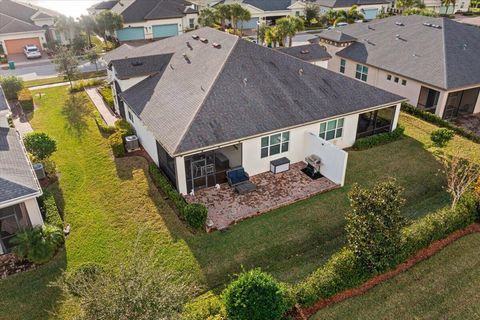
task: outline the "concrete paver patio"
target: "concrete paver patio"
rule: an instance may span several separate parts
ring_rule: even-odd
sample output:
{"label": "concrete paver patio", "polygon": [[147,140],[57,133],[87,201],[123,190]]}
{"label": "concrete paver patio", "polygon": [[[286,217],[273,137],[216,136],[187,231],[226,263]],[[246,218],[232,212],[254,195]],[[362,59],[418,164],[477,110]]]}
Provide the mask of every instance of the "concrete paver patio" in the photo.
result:
{"label": "concrete paver patio", "polygon": [[475,133],[480,136],[480,114],[474,114],[470,115],[467,115],[458,117],[452,120],[454,123],[464,128],[474,132]]}
{"label": "concrete paver patio", "polygon": [[186,196],[187,202],[204,203],[208,208],[208,219],[207,223],[210,230],[219,230],[227,228],[230,225],[247,218],[252,217],[315,195],[340,187],[339,185],[324,177],[313,180],[301,171],[307,164],[300,162],[291,165],[289,170],[285,172],[276,174],[269,172],[262,173],[251,177],[251,181],[257,185],[257,190],[249,193],[241,195],[235,192],[234,189],[227,184],[221,184],[219,191],[215,187],[203,189],[196,192],[194,196]]}

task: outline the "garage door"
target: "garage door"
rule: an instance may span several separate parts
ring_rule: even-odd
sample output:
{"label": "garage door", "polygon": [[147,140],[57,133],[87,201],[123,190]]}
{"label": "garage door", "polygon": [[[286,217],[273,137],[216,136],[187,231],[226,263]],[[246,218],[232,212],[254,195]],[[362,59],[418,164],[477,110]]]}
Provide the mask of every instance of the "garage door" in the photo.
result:
{"label": "garage door", "polygon": [[116,31],[118,40],[120,41],[124,41],[141,40],[145,39],[144,32],[144,28],[142,27],[129,27],[131,28],[126,28],[119,30]]}
{"label": "garage door", "polygon": [[257,27],[257,23],[259,20],[258,16],[257,18],[252,18],[251,20],[247,21],[243,21],[243,25],[242,22],[241,21],[237,22],[237,26],[238,28],[242,28],[242,25],[244,30],[245,29],[256,29]]}
{"label": "garage door", "polygon": [[7,54],[10,54],[23,53],[23,47],[26,45],[35,45],[39,48],[41,48],[41,44],[40,40],[37,36],[36,38],[15,39],[9,40],[5,40],[5,45],[7,52]]}
{"label": "garage door", "polygon": [[153,37],[156,38],[161,38],[175,36],[178,34],[178,25],[176,24],[169,24],[165,25],[159,25],[153,26],[152,31],[153,29]]}
{"label": "garage door", "polygon": [[376,18],[378,11],[378,9],[365,9],[363,10],[364,14],[364,18],[367,20],[371,20]]}

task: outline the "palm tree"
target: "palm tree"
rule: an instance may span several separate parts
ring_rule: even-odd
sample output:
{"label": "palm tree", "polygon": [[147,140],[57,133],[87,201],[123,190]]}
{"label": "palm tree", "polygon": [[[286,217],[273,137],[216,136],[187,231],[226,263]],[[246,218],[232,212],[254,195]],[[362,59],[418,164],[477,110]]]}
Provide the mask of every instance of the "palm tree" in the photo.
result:
{"label": "palm tree", "polygon": [[217,11],[213,10],[209,8],[205,8],[200,11],[200,12],[198,20],[200,25],[204,26],[205,27],[214,27],[217,21],[218,17]]}
{"label": "palm tree", "polygon": [[232,25],[234,32],[234,34],[238,34],[237,33],[238,26],[237,23],[241,15],[242,16],[244,14],[244,10],[242,6],[241,5],[237,3],[227,5],[230,7],[230,21]]}
{"label": "palm tree", "polygon": [[241,25],[240,30],[241,35],[243,35],[243,22],[251,20],[251,15],[249,10],[242,8],[242,10],[240,11],[238,16],[237,19],[240,20]]}
{"label": "palm tree", "polygon": [[87,36],[87,40],[89,47],[92,47],[91,40],[91,35],[94,31],[96,26],[95,20],[92,16],[88,15],[81,15],[79,19],[80,28],[85,32]]}
{"label": "palm tree", "polygon": [[64,34],[70,43],[71,43],[72,39],[75,38],[77,32],[78,32],[79,28],[78,23],[71,17],[67,17],[62,15],[56,18],[55,27],[56,30]]}
{"label": "palm tree", "polygon": [[337,18],[334,23],[333,25],[335,26],[340,22],[345,22],[351,24],[358,20],[360,20],[364,19],[364,17],[358,10],[358,6],[354,5],[347,11],[343,10],[339,10],[336,12],[337,16]]}
{"label": "palm tree", "polygon": [[123,18],[122,16],[111,11],[107,10],[108,11],[103,11],[96,16],[95,19],[97,23],[99,30],[102,30],[101,31],[106,43],[106,32],[107,32],[111,35],[113,35],[115,31],[123,28]]}
{"label": "palm tree", "polygon": [[292,45],[292,40],[296,33],[300,31],[304,30],[304,24],[303,20],[298,17],[294,16],[289,16],[277,20],[276,25],[279,31],[279,36],[280,34],[283,44],[285,39],[288,35],[288,46],[291,47]]}
{"label": "palm tree", "polygon": [[265,36],[264,36],[266,44],[271,44],[273,48],[276,48],[279,41],[279,37],[278,28],[275,26],[271,27],[267,27],[265,31]]}
{"label": "palm tree", "polygon": [[333,26],[338,17],[338,12],[331,9],[325,14],[325,17],[327,21],[329,26]]}
{"label": "palm tree", "polygon": [[448,10],[451,4],[452,6],[453,4],[453,12],[455,9],[455,0],[442,0],[441,3],[442,5],[446,7],[445,14],[449,15],[448,14]]}
{"label": "palm tree", "polygon": [[226,20],[231,18],[231,6],[229,5],[221,4],[217,6],[216,5],[215,9],[217,16],[220,20],[220,23],[223,31],[224,30],[226,29]]}

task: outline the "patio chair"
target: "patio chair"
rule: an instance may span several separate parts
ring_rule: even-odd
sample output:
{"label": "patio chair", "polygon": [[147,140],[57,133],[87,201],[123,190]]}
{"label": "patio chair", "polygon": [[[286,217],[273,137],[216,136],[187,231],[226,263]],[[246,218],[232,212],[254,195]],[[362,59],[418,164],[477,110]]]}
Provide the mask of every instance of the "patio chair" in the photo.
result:
{"label": "patio chair", "polygon": [[226,172],[228,183],[230,186],[234,187],[236,192],[243,194],[256,190],[256,185],[249,180],[249,175],[245,171],[243,167],[239,166],[231,169]]}

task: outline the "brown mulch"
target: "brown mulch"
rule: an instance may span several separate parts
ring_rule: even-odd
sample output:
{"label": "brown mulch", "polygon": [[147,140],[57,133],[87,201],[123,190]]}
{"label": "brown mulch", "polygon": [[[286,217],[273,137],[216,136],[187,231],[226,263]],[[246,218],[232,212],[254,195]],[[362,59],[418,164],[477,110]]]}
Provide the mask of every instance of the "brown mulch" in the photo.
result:
{"label": "brown mulch", "polygon": [[459,230],[451,234],[445,238],[434,242],[429,246],[419,251],[413,256],[402,264],[398,265],[395,269],[376,276],[372,278],[360,286],[355,288],[349,289],[339,293],[327,299],[323,299],[308,308],[303,309],[297,305],[295,307],[294,318],[298,320],[308,320],[308,318],[319,310],[338,302],[363,294],[377,285],[400,274],[420,262],[432,256],[451,243],[460,238],[471,233],[480,232],[480,223],[474,223],[464,229]]}
{"label": "brown mulch", "polygon": [[26,271],[32,269],[36,267],[34,264],[27,261],[22,261],[17,258],[14,254],[6,254],[1,256],[0,257],[0,279],[3,279],[11,275]]}

